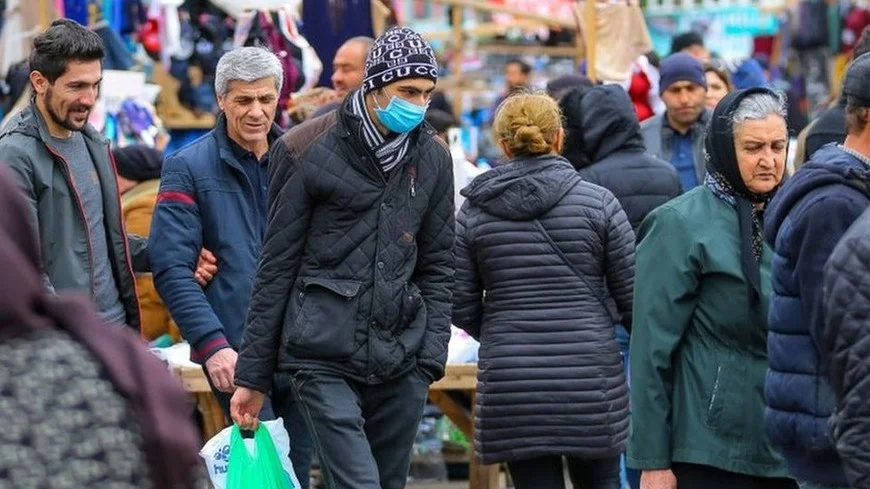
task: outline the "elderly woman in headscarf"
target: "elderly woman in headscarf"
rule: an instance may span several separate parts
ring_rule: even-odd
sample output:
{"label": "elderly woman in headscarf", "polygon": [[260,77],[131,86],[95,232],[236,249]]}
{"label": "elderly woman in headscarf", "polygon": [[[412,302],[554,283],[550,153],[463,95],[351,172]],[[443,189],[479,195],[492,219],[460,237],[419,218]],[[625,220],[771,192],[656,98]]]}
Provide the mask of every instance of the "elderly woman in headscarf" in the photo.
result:
{"label": "elderly woman in headscarf", "polygon": [[731,93],[716,106],[705,140],[708,175],[704,184],[658,208],[645,219],[639,231],[630,361],[632,413],[627,465],[642,471],[641,489],[795,488],[782,459],[769,442],[763,427],[763,387],[768,364],[766,346],[771,251],[762,240],[762,213],[782,181],[788,140],[785,102],[779,94],[763,87]]}
{"label": "elderly woman in headscarf", "polygon": [[183,489],[209,486],[198,454],[198,438],[189,416],[193,412],[185,394],[158,359],[149,353],[133,333],[104,327],[86,297],[49,294],[43,286],[35,231],[28,225],[26,206],[10,176],[0,169],[0,347],[0,418],[8,420],[0,435],[0,487],[56,489],[69,487]]}

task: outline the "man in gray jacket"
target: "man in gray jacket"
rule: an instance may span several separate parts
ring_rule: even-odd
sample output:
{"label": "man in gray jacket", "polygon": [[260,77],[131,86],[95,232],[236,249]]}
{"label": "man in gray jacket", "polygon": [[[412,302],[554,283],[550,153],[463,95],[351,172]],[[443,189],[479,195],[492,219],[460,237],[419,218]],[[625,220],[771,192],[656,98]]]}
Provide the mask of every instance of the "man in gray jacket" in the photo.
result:
{"label": "man in gray jacket", "polygon": [[679,175],[683,192],[690,190],[703,182],[706,175],[704,152],[704,139],[706,127],[710,114],[705,108],[706,80],[703,67],[699,61],[685,53],[676,53],[662,60],[660,71],[660,81],[661,97],[666,106],[666,112],[645,121],[640,125],[647,153],[671,163]]}
{"label": "man in gray jacket", "polygon": [[62,19],[56,21],[44,32],[35,38],[30,59],[30,81],[34,94],[31,104],[11,120],[0,136],[1,161],[12,170],[28,203],[30,222],[38,232],[45,285],[52,290],[82,290],[91,293],[103,322],[127,325],[138,330],[140,323],[140,312],[135,290],[134,272],[148,272],[150,268],[146,239],[126,235],[123,225],[115,170],[108,143],[88,122],[89,115],[96,102],[102,77],[103,44],[99,36],[73,21]]}

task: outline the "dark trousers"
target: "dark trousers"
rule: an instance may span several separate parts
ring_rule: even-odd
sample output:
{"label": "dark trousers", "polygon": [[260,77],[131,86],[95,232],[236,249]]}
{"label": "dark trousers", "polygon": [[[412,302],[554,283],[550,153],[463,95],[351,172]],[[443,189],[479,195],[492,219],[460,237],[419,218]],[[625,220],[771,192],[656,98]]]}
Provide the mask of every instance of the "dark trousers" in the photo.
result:
{"label": "dark trousers", "polygon": [[692,464],[674,463],[672,469],[677,479],[677,488],[682,489],[797,489],[798,487],[795,481],[785,478],[764,478],[729,472],[708,466]]}
{"label": "dark trousers", "polygon": [[[507,464],[515,489],[565,489],[563,459],[560,455],[512,462]],[[575,489],[620,489],[620,460],[618,456],[606,459],[591,460],[572,458],[566,458],[569,476]]]}
{"label": "dark trousers", "polygon": [[428,394],[429,380],[415,369],[397,379],[380,385],[366,385],[332,372],[306,370],[291,372],[290,382],[305,417],[317,451],[324,480],[328,489],[405,489],[409,470],[411,452]]}
{"label": "dark trousers", "polygon": [[[289,435],[291,444],[289,457],[293,465],[295,474],[300,484],[300,489],[309,489],[311,469],[313,454],[313,443],[301,411],[289,387],[289,382],[286,378],[286,374],[278,374],[275,379],[274,387],[270,395],[266,397],[259,416],[259,420],[268,421],[281,417],[285,428]],[[206,377],[219,405],[228,419],[230,419],[230,406],[231,394],[216,390],[206,370]]]}

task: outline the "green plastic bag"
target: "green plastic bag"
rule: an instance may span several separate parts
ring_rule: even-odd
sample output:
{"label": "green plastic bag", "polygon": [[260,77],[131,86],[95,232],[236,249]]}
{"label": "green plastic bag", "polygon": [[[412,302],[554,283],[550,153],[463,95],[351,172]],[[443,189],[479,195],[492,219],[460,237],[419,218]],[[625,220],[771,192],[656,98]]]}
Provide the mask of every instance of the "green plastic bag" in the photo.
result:
{"label": "green plastic bag", "polygon": [[230,453],[227,471],[227,482],[226,489],[296,489],[288,476],[284,471],[279,456],[268,431],[263,425],[259,424],[254,436],[254,454],[250,453],[243,439],[238,424],[232,427],[230,442]]}

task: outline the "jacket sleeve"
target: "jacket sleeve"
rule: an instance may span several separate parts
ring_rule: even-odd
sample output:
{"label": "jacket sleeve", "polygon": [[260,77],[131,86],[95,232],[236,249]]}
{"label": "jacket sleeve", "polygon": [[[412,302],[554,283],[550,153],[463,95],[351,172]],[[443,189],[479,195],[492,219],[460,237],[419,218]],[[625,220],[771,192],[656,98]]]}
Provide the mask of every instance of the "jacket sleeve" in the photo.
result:
{"label": "jacket sleeve", "polygon": [[[11,171],[26,203],[28,221],[37,239],[37,242],[41,242],[39,234],[38,200],[33,178],[33,169],[32,162],[29,156],[17,146],[7,143],[8,139],[0,146],[0,151],[3,155],[1,160]],[[48,275],[44,273],[42,275],[44,286],[54,295],[55,290]]]}
{"label": "jacket sleeve", "polygon": [[148,238],[144,236],[129,233],[127,234],[133,270],[136,273],[148,273],[152,271],[151,268],[148,243]]}
{"label": "jacket sleeve", "polygon": [[630,342],[631,417],[627,463],[633,469],[663,469],[671,466],[671,427],[673,382],[674,370],[672,358],[692,320],[700,279],[700,266],[697,259],[696,245],[691,240],[692,233],[685,218],[677,211],[669,207],[660,207],[647,217],[640,228],[640,242],[637,251],[634,303],[634,325]]}
{"label": "jacket sleeve", "polygon": [[312,212],[312,203],[306,188],[303,167],[282,139],[274,145],[269,156],[270,172],[268,226],[253,287],[252,295],[236,368],[235,384],[265,393],[270,390],[277,362],[284,316],[290,292],[297,277]]}
{"label": "jacket sleeve", "polygon": [[829,379],[838,401],[837,411],[833,428],[833,438],[851,488],[870,489],[870,452],[867,448],[867,435],[870,430],[870,405],[867,401],[867,394],[870,390],[870,378],[867,374],[867,360],[870,356],[870,322],[866,313],[870,307],[870,293],[867,286],[867,279],[870,274],[870,241],[865,233],[840,242],[825,271],[825,308],[826,312],[825,355],[829,360]]}
{"label": "jacket sleeve", "polygon": [[468,222],[470,204],[467,200],[463,205],[456,220],[456,234],[454,251],[456,262],[456,268],[455,285],[453,291],[453,308],[452,315],[453,323],[467,332],[475,339],[479,341],[481,330],[483,310],[483,289],[477,264],[472,248],[471,229]]}
{"label": "jacket sleeve", "polygon": [[453,251],[455,231],[454,180],[452,161],[446,149],[438,149],[438,172],[436,185],[417,237],[418,249],[417,263],[412,279],[420,288],[422,296],[427,308],[427,324],[422,346],[417,355],[419,366],[436,381],[443,376],[447,357],[447,348],[450,337],[452,294],[454,279],[454,260]]}
{"label": "jacket sleeve", "polygon": [[635,276],[635,236],[630,223],[618,200],[611,193],[607,192],[604,204],[604,211],[606,223],[605,268],[608,289],[615,302],[624,327],[630,331],[632,322],[633,293]]}
{"label": "jacket sleeve", "polygon": [[161,185],[152,221],[149,244],[154,282],[156,288],[179,327],[183,336],[191,345],[191,357],[196,361],[203,363],[219,350],[230,347],[223,331],[223,326],[209,303],[201,286],[196,282],[194,273],[202,243],[202,225],[193,178],[187,163],[184,159],[172,156],[165,161],[162,171]]}
{"label": "jacket sleeve", "polygon": [[[806,212],[797,221],[791,238],[796,244],[793,248],[797,255],[793,256],[803,317],[809,329],[809,333],[817,350],[822,356],[823,363],[827,363],[822,347],[824,331],[823,282],[824,266],[831,255],[837,243],[866,207],[866,200],[860,203],[850,195],[845,193],[827,197],[809,206]],[[857,198],[857,191],[849,189],[848,193],[855,193]]]}

